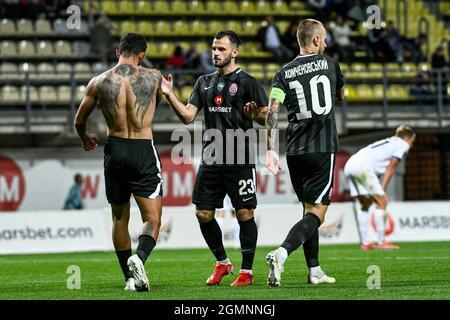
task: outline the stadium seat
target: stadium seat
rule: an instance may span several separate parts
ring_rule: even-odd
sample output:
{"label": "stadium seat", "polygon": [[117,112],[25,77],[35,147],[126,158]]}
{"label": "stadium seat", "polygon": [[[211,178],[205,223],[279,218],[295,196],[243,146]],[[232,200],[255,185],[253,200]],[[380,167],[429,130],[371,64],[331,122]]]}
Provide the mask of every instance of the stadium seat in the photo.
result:
{"label": "stadium seat", "polygon": [[26,35],[33,34],[34,32],[34,28],[31,20],[21,19],[17,22],[17,33],[22,35]]}
{"label": "stadium seat", "polygon": [[177,0],[173,0],[171,4],[172,10],[171,10],[173,14],[176,14],[183,15],[187,13],[189,13],[189,11],[187,8],[186,2],[185,1]]}
{"label": "stadium seat", "polygon": [[223,2],[223,12],[230,15],[234,15],[238,13],[239,11],[238,5],[236,1],[228,0],[227,0]]}
{"label": "stadium seat", "polygon": [[223,11],[221,3],[218,1],[207,1],[206,4],[205,12],[209,13],[207,14],[210,15],[214,15],[221,14]]}
{"label": "stadium seat", "polygon": [[55,74],[55,70],[54,66],[50,63],[42,62],[37,65],[37,75],[39,78],[40,79],[46,80],[47,79],[55,79],[56,75]]}
{"label": "stadium seat", "polygon": [[29,57],[35,56],[36,54],[36,50],[34,45],[33,42],[27,40],[23,40],[19,42],[18,48],[18,52],[20,56]]}
{"label": "stadium seat", "polygon": [[251,1],[249,1],[245,0],[241,2],[240,7],[240,12],[244,13],[248,15],[253,15],[256,10],[254,3]]}
{"label": "stadium seat", "polygon": [[13,63],[5,63],[7,62],[0,64],[0,79],[3,80],[16,80],[21,78],[20,74],[19,76],[17,65]]}
{"label": "stadium seat", "polygon": [[155,34],[160,35],[168,35],[172,34],[172,30],[171,26],[168,21],[157,21],[155,25]]}
{"label": "stadium seat", "polygon": [[53,45],[52,43],[48,41],[42,40],[43,41],[39,41],[36,47],[36,54],[41,57],[51,57],[55,55]]}
{"label": "stadium seat", "polygon": [[339,64],[341,71],[344,75],[345,77],[346,73],[346,71],[347,73],[350,69],[349,65],[346,63],[339,63]]}
{"label": "stadium seat", "polygon": [[61,19],[55,19],[53,23],[53,29],[56,34],[65,35],[63,34],[68,34],[72,31],[68,29],[68,28],[65,20]]}
{"label": "stadium seat", "polygon": [[209,33],[205,24],[203,21],[195,20],[191,22],[190,30],[192,35],[196,35],[199,36],[209,34]]}
{"label": "stadium seat", "polygon": [[242,32],[241,22],[237,21],[230,20],[226,22],[225,27],[226,29],[235,31],[239,36]]}
{"label": "stadium seat", "polygon": [[35,33],[37,34],[44,35],[48,35],[53,34],[53,31],[49,20],[45,19],[37,19],[35,23]]}
{"label": "stadium seat", "polygon": [[262,0],[258,0],[256,3],[255,8],[255,13],[260,15],[264,15],[273,14],[272,9],[269,1]]}
{"label": "stadium seat", "polygon": [[55,79],[64,80],[68,80],[71,78],[72,66],[72,65],[68,63],[63,63],[61,62],[56,64],[56,72]]}
{"label": "stadium seat", "polygon": [[17,56],[18,51],[17,48],[16,43],[12,41],[1,41],[0,44],[0,56],[5,57],[10,57]]}
{"label": "stadium seat", "polygon": [[261,63],[249,63],[247,67],[248,69],[249,74],[250,74],[257,79],[260,80],[264,79],[264,74],[263,67]]}
{"label": "stadium seat", "polygon": [[409,92],[408,88],[402,85],[392,85],[388,87],[387,93],[387,97],[389,100],[396,101],[404,101],[409,99]]}
{"label": "stadium seat", "polygon": [[56,103],[58,99],[57,97],[57,93],[56,92],[55,87],[51,86],[43,86],[39,88],[39,93],[40,101],[46,103]]}
{"label": "stadium seat", "polygon": [[159,51],[158,46],[154,43],[156,42],[147,42],[147,46],[146,55],[149,57],[157,57],[159,55]]}
{"label": "stadium seat", "polygon": [[145,36],[147,36],[154,35],[155,33],[154,27],[152,23],[147,21],[142,21],[138,23],[137,24],[137,32]]}
{"label": "stadium seat", "polygon": [[149,1],[140,0],[142,1],[138,1],[136,5],[136,14],[149,14],[153,12],[153,10]]}
{"label": "stadium seat", "polygon": [[17,87],[13,86],[6,85],[6,86],[1,87],[1,92],[2,100],[3,102],[12,103],[16,103],[22,101],[19,89]]}
{"label": "stadium seat", "polygon": [[383,76],[383,65],[380,63],[369,63],[368,66],[368,71],[369,71],[367,75],[370,78],[382,78]]}
{"label": "stadium seat", "polygon": [[92,75],[90,64],[82,62],[79,62],[74,65],[75,79],[80,80],[85,80],[91,77]]}
{"label": "stadium seat", "polygon": [[346,100],[351,101],[356,101],[357,99],[356,91],[352,85],[347,85],[346,87],[345,85],[344,93]]}
{"label": "stadium seat", "polygon": [[173,42],[161,42],[159,46],[159,51],[158,49],[159,56],[164,57],[168,57],[173,54],[175,45],[174,44]]}
{"label": "stadium seat", "polygon": [[224,29],[225,23],[223,21],[213,20],[215,21],[210,21],[209,26],[209,31],[211,34],[215,34],[218,30],[222,30]]}
{"label": "stadium seat", "polygon": [[131,32],[136,33],[137,31],[137,25],[132,21],[124,21],[120,23],[120,30],[121,34],[125,34]]}
{"label": "stadium seat", "polygon": [[351,72],[348,73],[348,77],[351,78],[366,78],[370,77],[370,75],[367,71],[366,66],[366,64],[362,63],[352,63],[351,68]]}
{"label": "stadium seat", "polygon": [[205,7],[203,2],[201,1],[194,0],[190,2],[189,7],[189,11],[192,13],[199,14],[203,14],[205,11]]}
{"label": "stadium seat", "polygon": [[71,44],[68,41],[60,40],[55,43],[55,51],[56,55],[63,57],[68,57],[73,55]]}
{"label": "stadium seat", "polygon": [[425,71],[429,71],[431,68],[431,64],[429,63],[420,63],[418,67],[420,69],[418,70]]}
{"label": "stadium seat", "polygon": [[159,0],[154,2],[154,13],[163,14],[167,14],[171,13],[171,9],[169,6],[169,2],[167,1],[159,1]]}
{"label": "stadium seat", "polygon": [[28,86],[22,86],[20,90],[21,90],[21,96],[23,101],[26,102],[27,102],[27,92],[29,92],[29,101],[33,103],[39,102],[40,100],[39,92],[35,86],[31,86],[27,87]]}
{"label": "stadium seat", "polygon": [[200,54],[201,53],[205,51],[211,47],[210,43],[208,43],[204,41],[201,41],[196,43],[197,50]]}
{"label": "stadium seat", "polygon": [[115,15],[119,13],[120,13],[118,9],[117,2],[115,1],[111,1],[107,0],[105,1],[100,1],[100,5],[101,9],[102,12],[108,15]]}
{"label": "stadium seat", "polygon": [[288,5],[286,1],[278,0],[276,0],[272,5],[273,12],[279,14],[289,14],[290,12]]}
{"label": "stadium seat", "polygon": [[183,102],[187,102],[187,101],[190,97],[191,94],[193,90],[193,87],[188,85],[184,85],[186,86],[183,86],[180,93],[181,97],[180,97]]}
{"label": "stadium seat", "polygon": [[16,26],[14,20],[8,19],[2,19],[0,22],[0,34],[5,35],[12,35],[16,33]]}
{"label": "stadium seat", "polygon": [[356,97],[360,100],[364,101],[368,101],[373,100],[374,97],[372,89],[369,85],[360,85],[356,86]]}
{"label": "stadium seat", "polygon": [[173,25],[173,33],[176,35],[189,35],[189,26],[187,22],[178,20],[179,21],[175,21]]}
{"label": "stadium seat", "polygon": [[379,101],[383,100],[384,96],[383,89],[383,85],[379,84],[373,86],[373,99]]}
{"label": "stadium seat", "polygon": [[279,70],[281,66],[279,64],[275,63],[269,63],[265,65],[266,74],[266,78],[269,80],[272,80],[274,75]]}
{"label": "stadium seat", "polygon": [[58,102],[63,103],[69,103],[71,100],[71,87],[69,86],[59,86],[57,89],[57,98]]}
{"label": "stadium seat", "polygon": [[408,78],[412,78],[416,76],[417,74],[416,65],[413,63],[403,63],[401,67],[402,73],[403,73],[403,77]]}
{"label": "stadium seat", "polygon": [[85,92],[86,87],[83,85],[81,85],[76,88],[75,101],[77,102],[81,102],[83,100]]}
{"label": "stadium seat", "polygon": [[402,78],[403,76],[398,63],[386,63],[385,66],[386,70],[386,74],[388,78]]}
{"label": "stadium seat", "polygon": [[136,9],[133,1],[119,1],[118,6],[118,11],[122,14],[134,14],[136,13]]}
{"label": "stadium seat", "polygon": [[300,1],[291,1],[290,5],[289,6],[290,11],[294,13],[299,11],[304,10],[304,3],[303,3]]}
{"label": "stadium seat", "polygon": [[244,22],[242,28],[241,33],[244,35],[256,35],[258,30],[259,26],[258,24],[252,21],[249,20]]}

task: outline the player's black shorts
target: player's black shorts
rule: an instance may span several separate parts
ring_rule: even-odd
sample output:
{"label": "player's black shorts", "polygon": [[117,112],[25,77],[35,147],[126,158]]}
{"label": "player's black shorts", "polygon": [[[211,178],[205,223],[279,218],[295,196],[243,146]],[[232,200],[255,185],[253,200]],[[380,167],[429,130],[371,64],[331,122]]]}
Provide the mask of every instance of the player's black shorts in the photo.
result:
{"label": "player's black shorts", "polygon": [[315,204],[321,203],[329,206],[331,198],[334,174],[335,158],[335,153],[311,153],[313,154],[295,155],[287,155],[287,162],[293,187],[300,202]]}
{"label": "player's black shorts", "polygon": [[252,209],[256,208],[257,203],[256,192],[256,172],[254,166],[211,166],[201,165],[198,171],[193,192],[192,202],[196,205],[197,210],[204,210],[213,211],[217,208],[222,208],[225,195],[228,194],[235,210],[246,208]]}
{"label": "player's black shorts", "polygon": [[105,146],[104,151],[104,172],[107,198],[109,203],[114,204],[122,204],[127,203],[130,199],[131,194],[142,197],[155,199],[158,196],[162,196],[161,162],[152,140],[144,139],[129,139],[113,137],[108,137],[108,141]]}

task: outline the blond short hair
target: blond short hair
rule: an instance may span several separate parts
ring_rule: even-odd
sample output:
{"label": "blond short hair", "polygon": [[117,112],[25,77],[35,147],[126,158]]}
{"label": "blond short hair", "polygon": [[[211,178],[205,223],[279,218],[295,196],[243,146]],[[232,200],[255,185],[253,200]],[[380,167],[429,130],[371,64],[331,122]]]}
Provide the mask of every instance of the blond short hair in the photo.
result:
{"label": "blond short hair", "polygon": [[313,37],[317,31],[319,26],[323,26],[323,25],[320,21],[313,19],[303,19],[299,24],[297,30],[297,39],[301,47],[303,47],[308,46],[311,42]]}
{"label": "blond short hair", "polygon": [[414,136],[415,134],[412,129],[412,128],[406,125],[401,125],[396,129],[395,134],[395,136],[402,138]]}

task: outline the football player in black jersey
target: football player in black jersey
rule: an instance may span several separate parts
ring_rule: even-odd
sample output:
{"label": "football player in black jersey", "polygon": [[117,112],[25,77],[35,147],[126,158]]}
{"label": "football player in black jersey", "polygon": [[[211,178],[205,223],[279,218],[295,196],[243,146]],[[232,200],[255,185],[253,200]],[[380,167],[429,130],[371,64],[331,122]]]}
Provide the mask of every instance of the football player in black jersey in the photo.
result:
{"label": "football player in black jersey", "polygon": [[338,137],[335,123],[334,106],[336,97],[343,98],[344,80],[338,63],[333,59],[323,54],[325,47],[326,30],[321,22],[313,19],[305,19],[298,25],[297,36],[300,47],[300,54],[276,73],[273,80],[266,122],[268,149],[266,159],[268,169],[276,176],[280,170],[279,160],[275,147],[279,109],[282,103],[288,110],[288,118],[286,154],[288,167],[292,183],[299,200],[303,205],[303,218],[292,228],[279,248],[269,253],[266,257],[269,268],[268,285],[279,286],[284,262],[292,252],[302,245],[309,270],[308,283],[318,284],[323,283],[334,283],[335,279],[326,275],[320,267],[318,258],[319,246],[318,228],[324,220],[331,197],[335,153],[338,151]]}
{"label": "football player in black jersey", "polygon": [[[252,136],[254,119],[263,125],[267,111],[267,98],[264,88],[256,79],[239,68],[235,60],[239,53],[240,40],[234,31],[218,31],[213,40],[212,47],[212,57],[216,72],[201,76],[196,82],[187,105],[179,101],[173,91],[173,82],[171,74],[162,82],[161,89],[167,100],[181,121],[186,124],[192,122],[200,110],[204,109],[205,127],[202,161],[197,174],[192,200],[196,207],[196,214],[203,237],[217,261],[215,270],[207,280],[207,285],[218,285],[224,276],[233,272],[233,266],[227,257],[223,244],[221,230],[214,216],[216,208],[222,208],[224,196],[228,194],[235,209],[240,228],[240,237],[242,257],[242,263],[239,275],[231,286],[244,286],[252,284],[253,280],[252,268],[257,240],[257,229],[253,212],[257,204],[256,197],[255,142],[247,138]],[[232,136],[229,141],[229,131],[249,134],[242,140]],[[216,135],[218,131],[222,136],[219,140]],[[214,134],[214,140],[209,136]]]}

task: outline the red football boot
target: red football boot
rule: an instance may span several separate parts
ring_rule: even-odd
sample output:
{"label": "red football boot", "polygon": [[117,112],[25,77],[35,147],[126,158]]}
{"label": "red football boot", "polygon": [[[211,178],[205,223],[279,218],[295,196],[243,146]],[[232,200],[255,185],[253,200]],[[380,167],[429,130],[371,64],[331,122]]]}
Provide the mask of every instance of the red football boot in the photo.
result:
{"label": "red football boot", "polygon": [[240,286],[247,286],[252,284],[253,282],[253,275],[247,272],[240,272],[237,278],[237,279],[230,285],[235,287]]}
{"label": "red football boot", "polygon": [[230,263],[226,264],[222,263],[217,263],[214,271],[211,275],[207,280],[206,282],[208,286],[215,285],[219,284],[222,279],[225,275],[233,274],[233,265]]}
{"label": "red football boot", "polygon": [[399,249],[400,247],[391,243],[392,242],[385,242],[381,244],[377,244],[376,248],[382,250],[392,250]]}

